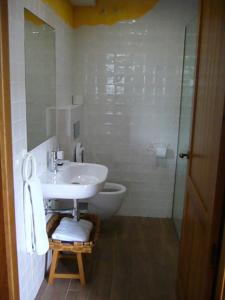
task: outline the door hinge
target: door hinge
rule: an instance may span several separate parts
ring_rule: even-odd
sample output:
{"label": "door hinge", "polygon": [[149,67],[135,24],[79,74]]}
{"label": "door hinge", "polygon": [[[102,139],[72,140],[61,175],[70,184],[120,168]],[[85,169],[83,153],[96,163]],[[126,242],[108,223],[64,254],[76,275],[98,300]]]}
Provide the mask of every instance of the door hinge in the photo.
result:
{"label": "door hinge", "polygon": [[217,267],[219,256],[219,252],[218,247],[216,243],[213,243],[211,253],[211,265],[213,268]]}

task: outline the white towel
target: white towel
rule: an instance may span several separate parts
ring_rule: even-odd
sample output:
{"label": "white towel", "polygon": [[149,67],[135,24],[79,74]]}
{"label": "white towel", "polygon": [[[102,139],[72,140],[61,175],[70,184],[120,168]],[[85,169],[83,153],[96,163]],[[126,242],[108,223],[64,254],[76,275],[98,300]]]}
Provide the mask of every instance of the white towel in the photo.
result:
{"label": "white towel", "polygon": [[42,190],[40,180],[36,177],[32,177],[31,179],[26,181],[24,185],[24,207],[25,219],[26,241],[26,247],[29,254],[35,252],[39,255],[43,255],[47,252],[49,248],[49,244],[46,229],[45,212],[44,207]]}
{"label": "white towel", "polygon": [[56,229],[53,234],[52,237],[54,240],[58,240],[70,242],[85,242],[89,241],[90,233],[92,229],[93,225],[91,222],[82,219],[78,221],[78,222],[72,219],[64,218]]}
{"label": "white towel", "polygon": [[30,191],[33,209],[34,228],[35,244],[36,251],[38,255],[42,255],[46,253],[48,251],[49,247],[48,236],[47,237],[46,227],[45,212],[43,198],[42,189],[40,180],[37,177],[30,180]]}
{"label": "white towel", "polygon": [[24,182],[24,220],[25,226],[26,246],[27,252],[31,254],[35,252],[39,255],[43,255],[48,251],[49,247],[48,239],[46,229],[45,212],[44,207],[42,190],[40,181],[36,175],[36,160],[32,154],[28,153],[24,158],[22,169],[22,174]]}

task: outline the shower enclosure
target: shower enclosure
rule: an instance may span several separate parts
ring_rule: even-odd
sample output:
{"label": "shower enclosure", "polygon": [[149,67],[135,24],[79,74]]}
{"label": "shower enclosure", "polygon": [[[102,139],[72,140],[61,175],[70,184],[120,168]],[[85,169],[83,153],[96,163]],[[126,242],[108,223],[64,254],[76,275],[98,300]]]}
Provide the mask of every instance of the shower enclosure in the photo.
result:
{"label": "shower enclosure", "polygon": [[180,115],[179,128],[178,147],[177,151],[178,151],[176,166],[175,182],[174,191],[173,214],[173,220],[179,237],[180,237],[183,214],[185,191],[186,180],[187,164],[189,145],[191,127],[192,119],[192,102],[194,90],[195,74],[196,65],[197,31],[197,18],[190,23],[186,26],[185,30],[184,53],[183,65],[182,84],[181,96]]}

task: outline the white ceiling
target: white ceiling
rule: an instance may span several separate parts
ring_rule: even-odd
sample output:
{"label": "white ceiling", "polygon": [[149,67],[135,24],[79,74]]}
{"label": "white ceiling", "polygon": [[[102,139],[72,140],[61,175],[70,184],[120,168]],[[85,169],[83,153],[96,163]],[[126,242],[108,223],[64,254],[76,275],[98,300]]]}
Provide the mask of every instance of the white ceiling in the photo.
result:
{"label": "white ceiling", "polygon": [[80,6],[95,6],[96,4],[96,0],[70,0],[73,5]]}

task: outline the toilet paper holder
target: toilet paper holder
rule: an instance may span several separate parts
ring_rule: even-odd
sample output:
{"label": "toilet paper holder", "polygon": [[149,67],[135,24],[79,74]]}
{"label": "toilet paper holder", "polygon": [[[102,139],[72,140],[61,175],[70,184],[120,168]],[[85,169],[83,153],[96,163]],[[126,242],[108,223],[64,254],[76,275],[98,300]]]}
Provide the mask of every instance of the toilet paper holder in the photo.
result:
{"label": "toilet paper holder", "polygon": [[158,143],[154,145],[154,150],[156,158],[166,158],[167,154],[168,144],[162,143]]}
{"label": "toilet paper holder", "polygon": [[169,144],[163,143],[151,143],[153,144],[149,144],[149,146],[145,149],[150,152],[156,156],[156,158],[166,158],[167,156],[167,149],[168,151]]}
{"label": "toilet paper holder", "polygon": [[159,145],[155,147],[155,153],[157,158],[166,158],[167,154],[167,150],[168,146],[166,145]]}

